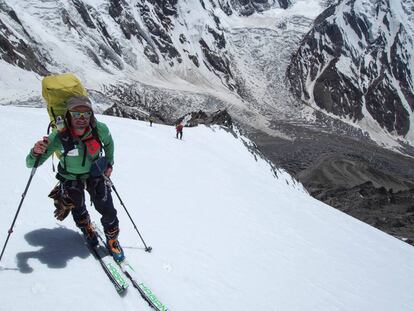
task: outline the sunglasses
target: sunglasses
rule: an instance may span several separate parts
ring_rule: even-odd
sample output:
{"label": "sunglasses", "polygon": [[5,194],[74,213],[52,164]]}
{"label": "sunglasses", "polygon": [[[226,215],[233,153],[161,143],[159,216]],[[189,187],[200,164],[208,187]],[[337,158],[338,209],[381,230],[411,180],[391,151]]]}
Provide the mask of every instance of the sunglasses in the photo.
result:
{"label": "sunglasses", "polygon": [[81,118],[83,116],[85,118],[90,118],[92,115],[92,111],[81,112],[73,111],[69,111],[69,112],[71,116],[71,117],[76,118]]}

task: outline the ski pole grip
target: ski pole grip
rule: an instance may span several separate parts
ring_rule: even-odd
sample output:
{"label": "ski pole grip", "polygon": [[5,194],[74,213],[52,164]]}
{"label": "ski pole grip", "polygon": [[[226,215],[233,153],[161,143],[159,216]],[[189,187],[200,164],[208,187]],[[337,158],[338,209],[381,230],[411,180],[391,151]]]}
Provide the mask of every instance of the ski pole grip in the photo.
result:
{"label": "ski pole grip", "polygon": [[[42,154],[40,154],[36,156],[36,159],[33,167],[36,168],[39,166],[40,161]],[[43,142],[47,144],[48,144],[48,140],[44,138],[43,137]],[[46,149],[44,153],[48,152],[47,151],[47,149]]]}

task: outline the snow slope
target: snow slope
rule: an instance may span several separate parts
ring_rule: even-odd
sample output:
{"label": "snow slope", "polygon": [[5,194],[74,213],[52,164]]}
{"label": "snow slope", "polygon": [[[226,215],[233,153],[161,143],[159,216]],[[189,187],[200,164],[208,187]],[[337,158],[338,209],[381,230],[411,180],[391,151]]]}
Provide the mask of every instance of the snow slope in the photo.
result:
{"label": "snow slope", "polygon": [[[99,116],[110,128],[116,143],[116,151],[113,181],[147,243],[153,247],[151,255],[145,252],[131,224],[116,199],[122,229],[120,240],[130,261],[135,264],[142,278],[171,310],[227,311],[232,310],[328,310],[414,310],[414,300],[411,289],[414,276],[414,248],[342,213],[312,198],[284,172],[278,172],[276,177],[267,162],[256,157],[245,148],[246,139],[232,135],[223,129],[202,127],[184,129],[184,141],[175,140],[173,127],[155,125],[151,128],[147,123],[113,117]],[[58,223],[52,216],[53,204],[46,196],[55,183],[50,160],[37,170],[2,261],[0,274],[1,310],[14,311],[31,310],[151,310],[131,287],[124,297],[119,297],[97,263],[89,253],[71,219]],[[0,169],[2,176],[0,183],[0,242],[2,247],[31,170],[24,167],[26,153],[33,143],[44,134],[47,117],[44,109],[9,107],[0,107],[0,129],[3,134],[3,151],[0,155]],[[98,220],[97,212],[91,212],[94,219]]]}

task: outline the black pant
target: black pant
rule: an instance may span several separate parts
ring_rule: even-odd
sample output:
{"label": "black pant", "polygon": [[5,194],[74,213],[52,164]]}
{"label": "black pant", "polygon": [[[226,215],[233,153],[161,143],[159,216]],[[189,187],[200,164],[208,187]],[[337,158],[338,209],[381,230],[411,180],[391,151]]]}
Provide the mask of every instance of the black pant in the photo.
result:
{"label": "black pant", "polygon": [[111,232],[115,229],[118,229],[119,222],[117,216],[117,212],[113,204],[110,187],[105,182],[104,178],[102,176],[95,178],[90,178],[85,181],[77,180],[64,180],[63,178],[59,178],[64,189],[68,194],[68,195],[73,201],[75,206],[72,210],[72,215],[76,225],[80,228],[84,227],[90,220],[90,217],[85,204],[85,182],[86,184],[86,189],[89,193],[96,210],[102,215],[101,222],[105,233]]}
{"label": "black pant", "polygon": [[182,139],[183,133],[182,129],[181,131],[177,131],[176,136],[177,140],[179,137],[180,135],[180,139]]}

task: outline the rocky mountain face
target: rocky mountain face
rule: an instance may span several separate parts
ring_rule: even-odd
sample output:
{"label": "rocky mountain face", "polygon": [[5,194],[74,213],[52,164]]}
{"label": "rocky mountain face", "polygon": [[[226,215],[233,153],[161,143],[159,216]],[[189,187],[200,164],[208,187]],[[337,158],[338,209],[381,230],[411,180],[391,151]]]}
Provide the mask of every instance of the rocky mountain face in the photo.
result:
{"label": "rocky mountain face", "polygon": [[[44,64],[45,60],[41,58],[37,50],[33,47],[30,35],[26,30],[19,19],[15,11],[3,1],[0,1],[0,12],[8,17],[9,23],[6,24],[0,17],[0,59],[2,59],[8,63],[19,67],[25,70],[37,72],[41,75],[45,75],[49,73]],[[15,33],[16,28],[20,30],[19,33]]]}
{"label": "rocky mountain face", "polygon": [[[252,0],[210,1],[208,6],[201,0],[193,6],[179,6],[178,0],[158,1],[160,0],[140,1],[112,0],[105,1],[98,7],[89,4],[90,1],[73,0],[57,3],[60,1],[32,0],[15,8],[33,11],[37,17],[46,16],[49,22],[43,22],[47,26],[51,26],[62,33],[69,32],[72,38],[82,40],[86,55],[102,70],[123,69],[128,65],[139,70],[137,60],[142,52],[146,60],[154,64],[166,63],[171,67],[180,66],[184,58],[188,59],[197,67],[204,66],[224,80],[230,89],[235,88],[226,51],[226,42],[219,18],[212,9],[221,9],[228,17],[234,14],[249,15],[274,7],[288,8],[290,0],[271,1],[267,0]],[[49,71],[45,68],[55,64],[32,34],[33,29],[28,29],[19,19],[20,12],[16,11],[6,0],[0,0],[0,58],[9,63],[45,76]],[[203,22],[188,25],[184,28],[186,15],[201,8],[201,17],[207,17]],[[199,28],[198,38],[187,38],[190,26]],[[188,10],[184,15],[182,9]],[[111,29],[116,27],[117,32]]]}
{"label": "rocky mountain face", "polygon": [[[335,3],[331,0],[320,0],[319,7],[330,6],[314,20],[290,9],[297,3],[293,0],[202,0],[189,2],[149,0],[80,0],[60,1],[38,0],[18,1],[0,0],[0,60],[9,64],[42,76],[53,72],[73,71],[86,81],[94,81],[92,89],[116,104],[107,112],[133,117],[133,107],[148,113],[157,112],[173,119],[188,113],[188,109],[195,111],[202,109],[212,111],[229,108],[234,117],[257,128],[272,130],[267,122],[273,122],[276,114],[279,119],[301,119],[302,108],[289,92],[312,106],[354,122],[365,131],[383,129],[399,138],[414,139],[414,131],[410,125],[414,106],[413,59],[414,0],[390,1],[344,0]],[[240,22],[254,14],[263,14],[262,20],[265,26]],[[137,90],[150,89],[153,96],[141,96]],[[282,13],[266,16],[270,10],[287,10]],[[182,98],[187,98],[184,105],[178,104]]]}
{"label": "rocky mountain face", "polygon": [[[219,20],[216,16],[210,16],[205,25],[186,25],[185,17],[178,12],[179,8],[176,0],[162,1],[136,1],[114,0],[103,1],[98,6],[94,1],[81,0],[59,1],[33,0],[18,4],[3,0],[0,3],[0,58],[9,63],[42,75],[57,69],[58,64],[44,37],[48,33],[42,33],[27,21],[23,24],[18,17],[24,12],[33,13],[34,17],[39,19],[40,28],[50,28],[60,41],[71,41],[82,57],[95,64],[98,69],[111,73],[131,69],[142,70],[140,62],[171,67],[179,67],[184,62],[184,67],[188,70],[188,61],[197,68],[201,66],[207,68],[225,82],[228,88],[235,88],[225,51],[225,42]],[[195,27],[200,26],[198,38],[187,38],[189,34],[187,30],[188,26]],[[198,6],[186,8],[196,10],[203,5],[202,1]]]}
{"label": "rocky mountain face", "polygon": [[414,1],[410,0],[395,1],[391,0],[368,1],[364,0],[344,0],[326,9],[315,21],[312,30],[306,35],[297,51],[292,57],[287,73],[292,92],[303,101],[343,118],[347,118],[354,121],[373,120],[390,133],[404,137],[412,138],[414,133],[411,124],[414,106],[414,84],[413,80],[414,60]]}
{"label": "rocky mountain face", "polygon": [[222,9],[227,15],[231,15],[235,11],[244,16],[248,16],[256,12],[262,12],[271,8],[275,7],[279,7],[285,9],[286,9],[293,3],[289,0],[233,0],[227,1],[219,0],[219,4]]}
{"label": "rocky mountain face", "polygon": [[[236,111],[251,110],[244,101],[245,90],[241,78],[237,75],[240,71],[231,60],[238,56],[229,40],[233,38],[228,31],[234,19],[245,17],[271,9],[288,9],[292,4],[290,0],[206,0],[183,2],[172,0],[107,0],[103,1],[81,0],[60,1],[32,0],[21,2],[0,0],[0,59],[12,65],[42,75],[73,70],[83,81],[93,81],[92,91],[98,91],[117,106],[107,111],[132,118],[131,106],[148,112],[156,111],[174,114],[173,119],[188,112],[170,102],[159,102],[155,99],[166,98],[174,94],[172,101],[177,102],[192,93],[191,109],[195,111],[201,108],[212,111],[225,108],[230,104],[227,99],[238,102]],[[132,89],[153,89],[154,100],[133,95]],[[209,104],[200,107],[200,101]],[[29,98],[30,102],[42,99]]]}
{"label": "rocky mountain face", "polygon": [[293,141],[275,137],[260,133],[253,134],[253,140],[262,152],[278,167],[282,167],[301,182],[312,196],[354,217],[409,243],[414,245],[414,160],[401,154],[387,150],[374,143],[367,137],[357,137],[355,132],[350,135],[340,134],[295,123],[286,123],[282,126],[297,137]]}
{"label": "rocky mountain face", "polygon": [[[371,133],[383,131],[411,142],[413,135],[412,119],[414,106],[413,59],[414,0],[388,1],[343,0],[332,4],[315,20],[311,30],[306,34],[292,57],[286,73],[292,93],[299,99],[322,112],[348,120]],[[263,148],[276,163],[280,163],[302,182],[314,197],[409,243],[414,244],[413,207],[412,203],[414,187],[412,182],[414,175],[412,158],[385,151],[356,133],[337,136],[331,131],[324,133],[294,126],[297,138],[294,144],[280,142],[276,153],[272,147],[262,143]],[[411,150],[403,152],[413,155]]]}

